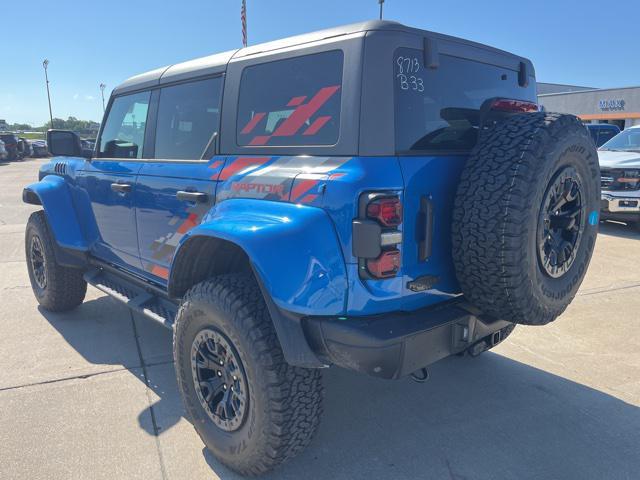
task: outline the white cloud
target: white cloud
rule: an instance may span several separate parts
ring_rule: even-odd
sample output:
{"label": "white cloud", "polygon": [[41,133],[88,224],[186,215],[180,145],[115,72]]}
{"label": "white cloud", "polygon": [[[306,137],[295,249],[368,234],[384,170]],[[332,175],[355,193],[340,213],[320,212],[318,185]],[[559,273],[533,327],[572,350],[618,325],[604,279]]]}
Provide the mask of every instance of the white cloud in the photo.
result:
{"label": "white cloud", "polygon": [[79,93],[78,95],[77,93],[73,95],[73,100],[78,100],[79,98]]}
{"label": "white cloud", "polygon": [[85,94],[84,99],[88,101],[92,101],[96,99],[95,98],[93,95],[86,95]]}

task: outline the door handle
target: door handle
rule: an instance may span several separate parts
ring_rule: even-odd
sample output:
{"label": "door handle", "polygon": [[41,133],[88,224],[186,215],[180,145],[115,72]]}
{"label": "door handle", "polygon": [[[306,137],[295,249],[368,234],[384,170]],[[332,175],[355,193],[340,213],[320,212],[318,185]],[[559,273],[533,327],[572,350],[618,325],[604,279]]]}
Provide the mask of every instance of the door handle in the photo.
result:
{"label": "door handle", "polygon": [[121,193],[130,193],[133,187],[129,184],[123,183],[112,183],[111,185],[111,189],[116,192]]}
{"label": "door handle", "polygon": [[194,191],[178,191],[176,194],[176,198],[181,201],[184,201],[198,203],[203,203],[207,202],[209,197],[207,193]]}

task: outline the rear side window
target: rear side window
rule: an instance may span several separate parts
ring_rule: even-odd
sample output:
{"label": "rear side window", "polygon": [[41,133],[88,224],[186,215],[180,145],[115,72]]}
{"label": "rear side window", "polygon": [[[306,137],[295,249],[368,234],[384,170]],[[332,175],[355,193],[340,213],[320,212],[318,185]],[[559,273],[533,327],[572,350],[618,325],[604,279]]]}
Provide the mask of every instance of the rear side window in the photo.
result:
{"label": "rear side window", "polygon": [[161,88],[157,120],[155,150],[155,157],[161,159],[201,159],[214,141],[219,128],[220,116],[220,101],[222,85],[222,77],[209,79]]}
{"label": "rear side window", "polygon": [[237,144],[243,146],[286,146],[333,145],[338,142],[340,127],[340,115],[343,60],[343,52],[338,50],[266,63],[248,67],[242,73],[237,121]]}
{"label": "rear side window", "polygon": [[394,55],[394,84],[396,149],[400,154],[424,151],[447,152],[468,151],[476,144],[480,118],[480,108],[485,100],[496,97],[536,101],[535,82],[530,82],[526,88],[518,85],[518,72],[503,68],[446,55],[440,55],[440,66],[435,69],[426,69],[423,64],[423,51],[415,49],[399,48]]}
{"label": "rear side window", "polygon": [[144,141],[150,97],[150,92],[143,92],[119,97],[113,101],[101,136],[98,156],[105,158],[126,158],[137,159],[142,158]]}

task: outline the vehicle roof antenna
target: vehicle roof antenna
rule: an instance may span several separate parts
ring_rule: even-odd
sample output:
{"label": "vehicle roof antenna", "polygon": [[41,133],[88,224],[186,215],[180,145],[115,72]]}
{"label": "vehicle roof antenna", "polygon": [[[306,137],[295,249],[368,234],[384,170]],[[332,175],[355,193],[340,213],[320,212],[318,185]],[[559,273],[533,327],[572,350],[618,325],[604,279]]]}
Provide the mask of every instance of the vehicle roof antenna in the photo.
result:
{"label": "vehicle roof antenna", "polygon": [[378,0],[379,6],[380,4],[380,8],[379,19],[382,20],[383,20],[383,5],[385,0]]}

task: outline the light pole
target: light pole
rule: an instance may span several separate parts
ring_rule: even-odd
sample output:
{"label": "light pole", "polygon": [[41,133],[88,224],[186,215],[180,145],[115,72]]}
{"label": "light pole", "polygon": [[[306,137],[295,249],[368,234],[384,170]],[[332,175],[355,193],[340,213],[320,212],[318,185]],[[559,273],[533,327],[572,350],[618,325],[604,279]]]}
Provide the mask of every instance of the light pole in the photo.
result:
{"label": "light pole", "polygon": [[50,61],[46,58],[43,62],[43,66],[45,74],[46,84],[47,94],[48,98],[48,102],[50,117],[50,125],[52,129],[54,128],[51,104],[48,75],[47,70],[49,62]]}
{"label": "light pole", "polygon": [[100,83],[99,88],[100,88],[102,97],[103,113],[105,112],[105,106],[104,91],[106,87],[107,86],[103,83]]}
{"label": "light pole", "polygon": [[378,0],[378,2],[380,6],[380,10],[379,19],[382,20],[383,18],[383,8],[384,0]]}

